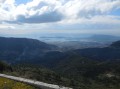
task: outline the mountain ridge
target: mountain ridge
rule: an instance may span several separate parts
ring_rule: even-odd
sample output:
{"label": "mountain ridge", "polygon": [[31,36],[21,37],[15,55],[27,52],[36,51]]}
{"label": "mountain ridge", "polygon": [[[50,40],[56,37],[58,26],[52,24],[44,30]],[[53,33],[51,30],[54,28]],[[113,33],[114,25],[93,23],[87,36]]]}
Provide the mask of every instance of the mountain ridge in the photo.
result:
{"label": "mountain ridge", "polygon": [[56,49],[56,46],[47,44],[38,40],[25,38],[10,38],[0,37],[0,59],[5,60],[9,60],[7,61],[11,60],[10,61],[14,60],[27,59],[31,59],[35,57],[35,56],[39,56],[42,55],[47,51]]}

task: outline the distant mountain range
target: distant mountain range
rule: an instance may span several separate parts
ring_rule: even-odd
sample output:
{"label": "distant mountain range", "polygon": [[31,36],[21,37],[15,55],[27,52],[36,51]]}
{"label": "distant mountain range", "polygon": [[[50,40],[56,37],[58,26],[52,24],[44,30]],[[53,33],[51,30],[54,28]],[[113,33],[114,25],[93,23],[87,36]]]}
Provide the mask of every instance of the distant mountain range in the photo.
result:
{"label": "distant mountain range", "polygon": [[120,40],[120,37],[119,36],[105,35],[98,35],[84,36],[78,35],[77,36],[73,36],[65,37],[67,36],[59,37],[55,36],[57,37],[42,37],[41,39],[47,43],[50,44],[58,46],[60,49],[60,50],[64,51],[68,50],[66,51],[71,50],[77,49],[92,48],[96,48],[94,47],[99,48],[108,46],[113,42]]}
{"label": "distant mountain range", "polygon": [[[38,40],[33,39],[19,38],[8,38],[0,37],[0,60],[5,60],[11,63],[15,63],[16,61],[20,62],[24,61],[25,62],[33,62],[39,64],[39,63],[47,65],[53,63],[53,65],[59,61],[63,58],[68,57],[68,55],[72,55],[72,53],[74,53],[83,57],[86,57],[92,59],[107,60],[112,59],[116,59],[120,58],[120,48],[119,50],[120,42],[118,41],[116,42],[107,47],[106,47],[107,45],[102,46],[97,43],[96,44],[91,42],[86,43],[78,42],[74,43],[74,45],[78,45],[76,46],[70,46],[69,41],[66,45],[66,48],[68,43],[68,48],[72,50],[68,50],[65,48],[60,49],[60,48],[54,45],[47,44]],[[82,48],[83,49],[75,48],[80,45]],[[65,50],[67,51],[62,51]],[[88,45],[88,49],[87,47]]]}
{"label": "distant mountain range", "polygon": [[45,36],[39,37],[39,40],[52,43],[57,42],[71,42],[75,41],[90,42],[111,42],[115,41],[120,40],[120,37],[118,36],[109,35],[97,34],[90,35],[82,34],[83,35],[79,34],[69,35],[65,34],[67,35],[61,35],[63,36],[57,35],[53,36],[55,35],[50,35],[43,37]]}
{"label": "distant mountain range", "polygon": [[91,35],[93,36],[89,37],[88,38],[89,41],[102,42],[112,42],[120,40],[120,37],[118,36],[106,35]]}

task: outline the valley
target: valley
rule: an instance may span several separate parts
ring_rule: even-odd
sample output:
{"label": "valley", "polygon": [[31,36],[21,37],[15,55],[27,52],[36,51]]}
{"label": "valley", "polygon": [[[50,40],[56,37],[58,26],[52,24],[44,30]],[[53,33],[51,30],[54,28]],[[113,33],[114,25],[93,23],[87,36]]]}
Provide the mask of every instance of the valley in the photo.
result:
{"label": "valley", "polygon": [[63,86],[71,87],[75,89],[99,89],[101,86],[105,89],[119,89],[120,85],[119,81],[120,79],[120,55],[119,57],[120,51],[120,42],[118,41],[114,42],[108,46],[102,47],[89,48],[75,49],[63,51],[59,50],[59,47],[52,45],[36,40],[32,39],[20,38],[0,38],[1,43],[0,46],[1,50],[0,51],[0,61],[2,61],[0,65],[1,70],[0,68],[1,73],[3,73],[16,76],[20,76],[25,78],[32,79],[45,82],[47,83],[51,83]]}

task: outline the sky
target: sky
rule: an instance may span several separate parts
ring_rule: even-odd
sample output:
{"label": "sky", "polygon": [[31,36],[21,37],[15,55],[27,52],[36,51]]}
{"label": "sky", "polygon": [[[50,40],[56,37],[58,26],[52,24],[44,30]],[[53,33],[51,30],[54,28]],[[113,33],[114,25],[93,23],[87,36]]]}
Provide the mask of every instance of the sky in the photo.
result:
{"label": "sky", "polygon": [[120,34],[120,0],[0,0],[0,36],[27,36],[31,37],[38,36],[42,34],[63,34],[61,33],[70,34],[78,33],[81,34],[104,34],[115,35],[119,36]]}

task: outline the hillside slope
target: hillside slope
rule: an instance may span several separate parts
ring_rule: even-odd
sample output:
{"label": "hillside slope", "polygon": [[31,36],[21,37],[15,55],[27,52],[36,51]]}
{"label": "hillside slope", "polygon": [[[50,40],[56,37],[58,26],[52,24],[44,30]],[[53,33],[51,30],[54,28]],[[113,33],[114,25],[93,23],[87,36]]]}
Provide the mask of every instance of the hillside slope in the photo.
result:
{"label": "hillside slope", "polygon": [[0,37],[0,60],[4,60],[4,61],[6,60],[7,62],[14,63],[16,61],[27,59],[30,60],[28,59],[33,59],[33,58],[41,56],[47,51],[52,50],[56,48],[56,46],[46,44],[46,43],[33,39],[21,38],[8,38]]}
{"label": "hillside slope", "polygon": [[102,48],[88,48],[84,49],[74,50],[75,53],[81,55],[81,56],[93,59],[97,60],[95,59],[102,60],[111,60],[120,59],[120,54],[119,56],[120,52],[120,41],[115,41],[117,42],[113,42],[110,46]]}

